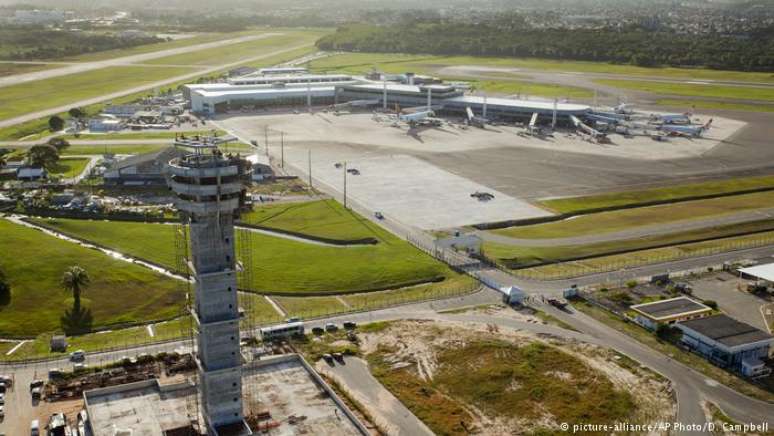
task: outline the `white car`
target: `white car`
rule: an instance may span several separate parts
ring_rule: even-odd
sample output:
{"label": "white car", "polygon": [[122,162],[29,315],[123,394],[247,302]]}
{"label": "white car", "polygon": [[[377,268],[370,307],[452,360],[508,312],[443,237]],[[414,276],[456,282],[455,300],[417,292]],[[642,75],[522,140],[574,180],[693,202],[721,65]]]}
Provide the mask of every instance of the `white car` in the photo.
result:
{"label": "white car", "polygon": [[4,410],[4,406],[0,406],[0,418],[4,418],[5,417]]}
{"label": "white car", "polygon": [[4,405],[5,403],[5,394],[0,394],[0,405]]}

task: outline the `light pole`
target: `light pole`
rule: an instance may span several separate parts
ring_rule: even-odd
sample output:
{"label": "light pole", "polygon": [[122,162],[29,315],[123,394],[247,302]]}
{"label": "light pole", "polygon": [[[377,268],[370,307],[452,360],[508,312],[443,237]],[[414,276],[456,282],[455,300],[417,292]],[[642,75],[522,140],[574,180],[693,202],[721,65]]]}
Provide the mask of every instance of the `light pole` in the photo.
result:
{"label": "light pole", "polygon": [[343,175],[344,179],[343,190],[343,203],[345,210],[347,207],[347,164],[346,160],[343,164],[344,173]]}

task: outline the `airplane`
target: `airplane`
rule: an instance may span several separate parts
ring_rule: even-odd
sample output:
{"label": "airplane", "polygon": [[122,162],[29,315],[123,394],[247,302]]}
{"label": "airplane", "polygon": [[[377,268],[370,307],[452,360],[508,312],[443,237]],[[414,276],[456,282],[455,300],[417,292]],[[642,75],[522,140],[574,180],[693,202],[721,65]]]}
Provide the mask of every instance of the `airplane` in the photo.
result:
{"label": "airplane", "polygon": [[700,137],[704,132],[710,128],[713,121],[711,118],[706,124],[698,126],[686,126],[663,124],[658,127],[658,131],[659,130],[668,134],[672,136],[693,137]]}
{"label": "airplane", "polygon": [[620,118],[615,117],[611,114],[589,113],[585,115],[585,118],[598,122],[602,122],[614,125],[618,124],[622,121],[625,121]]}
{"label": "airplane", "polygon": [[690,112],[687,112],[683,114],[652,114],[650,118],[651,122],[659,122],[662,124],[678,124],[682,125],[691,124],[691,116],[694,115]]}
{"label": "airplane", "polygon": [[466,107],[466,111],[467,117],[469,124],[480,128],[484,128],[486,124],[490,123],[489,119],[475,115],[470,107]]}
{"label": "airplane", "polygon": [[620,104],[614,108],[615,113],[625,115],[631,115],[635,112],[631,109],[631,105],[624,103]]}

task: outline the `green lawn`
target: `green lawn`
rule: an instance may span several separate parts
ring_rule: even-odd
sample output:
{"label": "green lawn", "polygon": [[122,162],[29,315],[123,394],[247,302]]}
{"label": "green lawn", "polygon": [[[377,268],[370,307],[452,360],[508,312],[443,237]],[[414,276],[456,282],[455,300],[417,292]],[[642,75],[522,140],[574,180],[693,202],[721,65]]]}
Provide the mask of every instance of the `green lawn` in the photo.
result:
{"label": "green lawn", "polygon": [[162,80],[192,72],[194,69],[178,67],[162,68],[131,66],[121,66],[101,69],[4,87],[0,97],[0,119],[8,118],[67,104],[74,101],[96,97],[134,87],[142,86]]}
{"label": "green lawn", "polygon": [[[758,232],[774,230],[774,220],[763,220],[747,223],[713,227],[664,235],[654,235],[633,239],[583,245],[547,247],[533,247],[509,245],[490,242],[485,242],[484,249],[487,255],[512,268],[528,266],[548,262],[559,262],[574,258],[590,256],[603,256],[622,251],[631,250],[642,250],[665,245],[673,245],[702,239],[715,238],[719,239],[748,232]],[[581,263],[590,262],[586,260]]]}
{"label": "green lawn", "polygon": [[774,101],[774,88],[766,87],[737,86],[714,85],[710,84],[668,83],[610,79],[600,79],[594,81],[597,83],[622,89],[626,89],[645,92],[662,95],[673,95],[733,99],[739,99],[769,101]]}
{"label": "green lawn", "polygon": [[242,215],[241,220],[245,223],[265,227],[289,231],[325,238],[339,240],[352,240],[378,237],[379,230],[375,224],[344,207],[335,200],[329,199],[316,201],[277,204],[255,207],[253,211]]}
{"label": "green lawn", "polygon": [[59,136],[69,141],[76,140],[129,140],[152,139],[174,139],[176,135],[183,133],[187,136],[203,135],[210,136],[213,132],[219,136],[227,135],[225,131],[218,129],[201,129],[199,130],[181,132],[173,131],[126,131],[107,133],[103,134],[99,133],[94,133],[70,134]]}
{"label": "green lawn", "polygon": [[763,82],[774,82],[774,73],[758,73],[690,68],[651,68],[596,62],[568,61],[527,58],[496,58],[486,57],[418,55],[371,53],[345,53],[314,61],[312,67],[318,70],[330,70],[360,72],[367,72],[374,66],[384,71],[394,73],[419,70],[422,66],[428,69],[446,66],[459,65],[472,65],[506,67],[553,71],[563,71],[597,73],[697,79]]}
{"label": "green lawn", "polygon": [[[515,94],[519,95],[523,98],[534,95],[547,97],[575,99],[582,98],[589,98],[593,97],[593,91],[588,89],[551,84],[537,83],[527,81],[515,80],[508,78],[493,78],[493,80],[472,81],[468,80],[476,90],[489,92],[499,94]],[[463,78],[460,80],[467,80]]]}
{"label": "green lawn", "polygon": [[737,111],[760,112],[774,112],[774,104],[760,103],[762,104],[748,104],[725,102],[690,99],[683,100],[679,99],[658,99],[655,104],[676,108],[691,108],[713,110],[726,110]]}
{"label": "green lawn", "polygon": [[521,277],[536,279],[560,279],[577,277],[590,274],[613,271],[654,263],[661,263],[686,258],[711,255],[741,249],[774,245],[774,232],[764,232],[751,235],[718,239],[703,242],[689,243],[660,248],[647,249],[624,254],[596,257],[585,260],[553,264],[515,271],[514,274]]}
{"label": "green lawn", "polygon": [[347,312],[351,309],[345,305],[336,297],[305,297],[301,298],[289,297],[272,297],[289,316],[305,319],[330,315]]}
{"label": "green lawn", "polygon": [[86,269],[93,281],[83,295],[84,305],[92,311],[95,327],[128,322],[139,322],[175,316],[179,313],[183,297],[177,290],[177,284],[172,280],[141,267],[113,259],[101,253],[44,234],[0,219],[0,252],[4,253],[0,258],[0,268],[5,272],[12,289],[10,302],[0,305],[0,336],[15,336],[31,335],[60,329],[59,319],[65,309],[71,307],[72,299],[61,287],[60,280],[63,272],[69,266],[78,265]]}
{"label": "green lawn", "polygon": [[307,43],[311,45],[323,34],[322,32],[294,31],[280,35],[264,37],[252,41],[239,43],[216,48],[208,49],[150,60],[144,64],[197,65],[214,65],[237,62],[241,59],[257,56],[264,52],[280,50],[284,48],[292,47]]}
{"label": "green lawn", "polygon": [[59,159],[53,167],[49,169],[49,174],[53,176],[68,178],[76,177],[81,174],[91,159],[85,158],[71,158],[65,157]]}
{"label": "green lawn", "polygon": [[759,209],[774,204],[774,191],[768,191],[734,196],[691,201],[647,207],[617,210],[583,215],[567,220],[524,226],[518,226],[501,229],[491,230],[497,234],[518,238],[560,238],[612,232],[645,225],[653,225],[729,214],[742,211]]}
{"label": "green lawn", "polygon": [[574,213],[602,208],[628,206],[651,202],[677,200],[691,197],[733,193],[748,190],[764,188],[774,188],[774,176],[761,176],[701,182],[640,190],[618,192],[596,195],[555,199],[541,201],[541,205],[560,213]]}
{"label": "green lawn", "polygon": [[48,64],[42,63],[26,64],[17,64],[0,62],[0,77],[4,76],[20,74],[60,67],[60,65]]}
{"label": "green lawn", "polygon": [[[381,229],[375,228],[373,233],[381,242],[372,246],[344,247],[328,247],[245,231],[244,236],[250,240],[252,263],[248,264],[253,280],[251,290],[259,292],[285,292],[302,293],[309,292],[340,293],[394,288],[450,276],[453,272],[442,264]],[[175,225],[58,219],[52,220],[35,220],[67,234],[99,243],[130,255],[174,268],[174,237]]]}

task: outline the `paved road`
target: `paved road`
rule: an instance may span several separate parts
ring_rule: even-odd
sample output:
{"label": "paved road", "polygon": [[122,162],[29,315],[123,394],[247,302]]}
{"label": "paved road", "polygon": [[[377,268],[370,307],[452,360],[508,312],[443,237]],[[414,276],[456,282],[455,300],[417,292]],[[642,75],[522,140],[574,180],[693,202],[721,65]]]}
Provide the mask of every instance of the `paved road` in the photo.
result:
{"label": "paved road", "polygon": [[580,245],[610,242],[622,240],[627,240],[692,231],[706,228],[744,223],[767,219],[774,217],[774,208],[744,211],[730,214],[703,218],[684,220],[659,224],[638,226],[624,230],[610,232],[589,234],[571,237],[553,238],[522,238],[512,237],[488,231],[474,231],[473,233],[484,240],[503,244],[534,247],[550,247]]}
{"label": "paved road", "polygon": [[91,62],[71,63],[64,67],[0,77],[0,87],[15,85],[24,83],[94,70],[109,67],[136,64],[159,58],[226,46],[281,35],[281,33],[267,33],[258,35],[252,35],[181,47],[158,51]]}
{"label": "paved road", "polygon": [[320,362],[315,366],[318,371],[334,379],[361,404],[369,411],[378,427],[390,435],[401,435],[412,436],[433,435],[434,433],[377,380],[371,373],[366,362],[356,357],[345,356],[343,363],[338,361],[331,364]]}
{"label": "paved road", "polygon": [[222,70],[250,63],[259,60],[289,52],[313,45],[306,43],[283,49],[270,52],[260,55],[242,59],[238,61],[206,68],[182,75],[108,94],[96,97],[68,103],[67,105],[51,108],[3,120],[0,120],[0,128],[6,127],[68,111],[71,107],[82,107],[144,91],[148,89],[156,88],[210,74]]}

